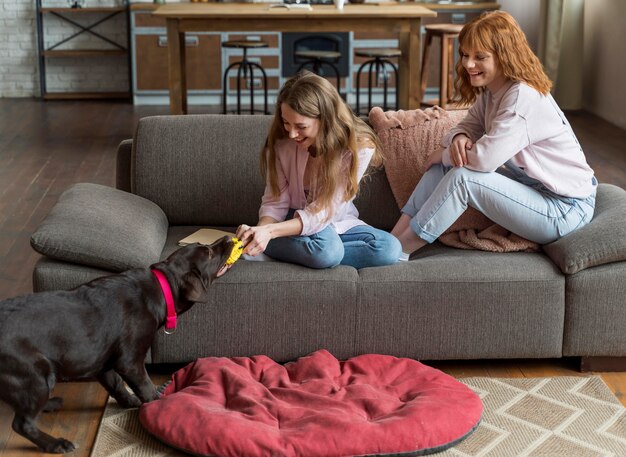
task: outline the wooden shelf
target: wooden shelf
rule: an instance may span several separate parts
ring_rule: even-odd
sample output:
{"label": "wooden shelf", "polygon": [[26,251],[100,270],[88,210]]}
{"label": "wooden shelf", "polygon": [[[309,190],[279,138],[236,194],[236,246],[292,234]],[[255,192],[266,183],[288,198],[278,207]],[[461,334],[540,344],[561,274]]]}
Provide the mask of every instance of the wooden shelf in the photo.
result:
{"label": "wooden shelf", "polygon": [[84,7],[80,8],[58,7],[43,7],[39,9],[43,13],[52,13],[50,12],[61,13],[105,13],[122,12],[126,10],[126,6],[112,6],[108,7],[105,6],[101,7]]}
{"label": "wooden shelf", "polygon": [[127,50],[117,49],[78,49],[76,50],[48,50],[42,51],[41,55],[48,57],[72,57],[95,56],[123,56],[128,54]]}
{"label": "wooden shelf", "polygon": [[131,92],[47,92],[43,97],[44,99],[49,100],[78,99],[131,99]]}
{"label": "wooden shelf", "polygon": [[[127,30],[127,42],[122,44],[95,28],[99,25],[121,15],[126,16],[126,23],[129,28],[128,5],[128,0],[124,0],[122,5],[73,8],[69,7],[44,7],[41,0],[36,0],[36,12],[38,39],[38,48],[41,97],[46,100],[55,99],[76,99],[131,98],[131,91],[113,92],[47,92],[46,69],[49,58],[79,58],[117,56],[124,56],[128,59],[129,89],[132,80],[131,69],[129,30]],[[45,36],[44,17],[55,17],[69,24],[78,30],[69,36],[45,47]],[[89,34],[100,40],[103,45],[102,49],[87,48],[57,49],[67,47],[66,43],[84,34]],[[87,14],[92,16],[82,16],[80,22],[76,16]]]}

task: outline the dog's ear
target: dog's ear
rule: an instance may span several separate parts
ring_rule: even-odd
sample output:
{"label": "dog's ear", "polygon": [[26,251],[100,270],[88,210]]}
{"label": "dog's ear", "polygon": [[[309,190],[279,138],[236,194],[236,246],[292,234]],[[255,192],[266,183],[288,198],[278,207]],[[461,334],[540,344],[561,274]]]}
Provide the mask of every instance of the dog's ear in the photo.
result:
{"label": "dog's ear", "polygon": [[181,295],[187,300],[194,303],[206,300],[209,284],[206,283],[206,278],[203,278],[199,271],[195,270],[196,271],[191,271],[185,274],[182,279]]}

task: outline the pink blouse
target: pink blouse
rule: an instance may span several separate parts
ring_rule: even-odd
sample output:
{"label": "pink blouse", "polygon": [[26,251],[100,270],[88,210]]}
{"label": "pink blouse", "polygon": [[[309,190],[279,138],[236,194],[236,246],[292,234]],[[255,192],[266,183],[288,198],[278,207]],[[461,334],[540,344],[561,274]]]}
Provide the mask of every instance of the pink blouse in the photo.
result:
{"label": "pink blouse", "polygon": [[[304,186],[304,174],[307,162],[310,156],[308,150],[299,146],[295,141],[288,139],[279,140],[276,144],[277,175],[280,194],[277,198],[273,197],[269,185],[266,186],[259,212],[259,217],[270,217],[279,222],[284,221],[290,209],[295,209],[303,224],[301,235],[311,235],[319,232],[329,225],[339,234],[344,233],[352,227],[367,224],[358,218],[358,211],[353,203],[354,198],[348,201],[344,201],[344,191],[342,185],[336,189],[331,206],[316,213],[312,211],[310,205],[307,201]],[[357,180],[360,181],[364,174],[374,153],[374,148],[363,148],[358,151],[358,161]],[[345,154],[344,168],[348,174],[350,155]]]}

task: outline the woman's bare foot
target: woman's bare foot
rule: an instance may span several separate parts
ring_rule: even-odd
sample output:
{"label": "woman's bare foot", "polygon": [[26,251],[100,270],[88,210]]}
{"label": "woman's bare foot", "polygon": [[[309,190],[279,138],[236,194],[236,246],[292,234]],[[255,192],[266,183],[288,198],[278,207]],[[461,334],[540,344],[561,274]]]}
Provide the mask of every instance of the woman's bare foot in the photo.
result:
{"label": "woman's bare foot", "polygon": [[402,246],[402,250],[404,253],[411,254],[417,250],[423,247],[429,243],[420,238],[409,228],[397,237],[400,242]]}
{"label": "woman's bare foot", "polygon": [[414,233],[409,224],[411,218],[405,214],[402,214],[400,218],[394,227],[391,232],[400,242],[402,246],[402,252],[409,255],[429,243],[423,240]]}

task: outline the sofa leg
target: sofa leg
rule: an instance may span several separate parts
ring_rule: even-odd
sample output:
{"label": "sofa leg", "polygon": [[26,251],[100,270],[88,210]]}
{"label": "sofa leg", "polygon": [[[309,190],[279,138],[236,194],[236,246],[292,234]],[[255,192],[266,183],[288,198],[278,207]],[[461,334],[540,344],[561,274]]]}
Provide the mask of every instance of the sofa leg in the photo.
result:
{"label": "sofa leg", "polygon": [[583,372],[593,371],[598,372],[615,372],[626,371],[626,357],[592,357],[584,356],[580,358],[580,371]]}

